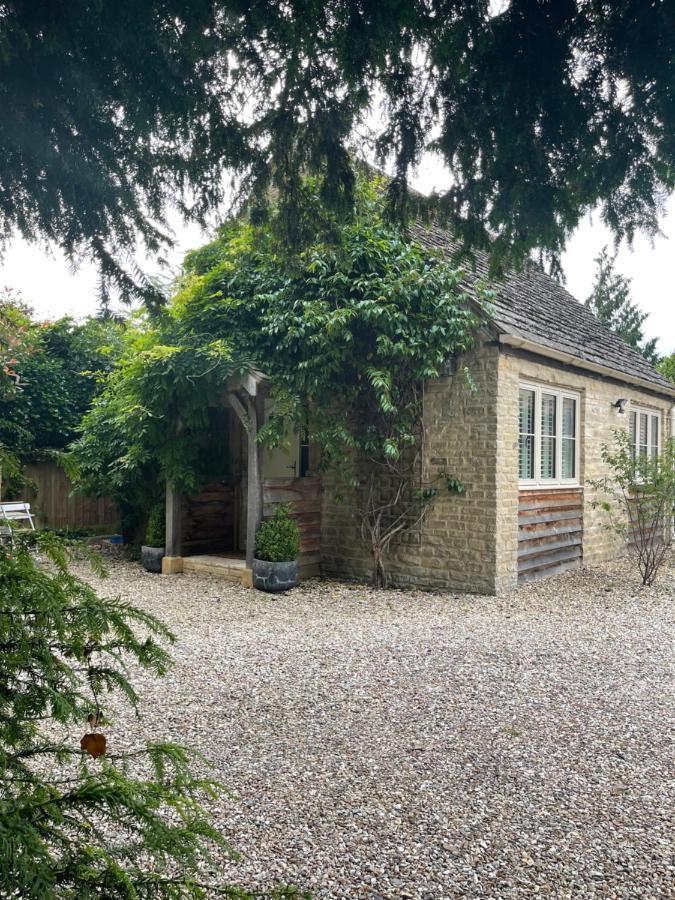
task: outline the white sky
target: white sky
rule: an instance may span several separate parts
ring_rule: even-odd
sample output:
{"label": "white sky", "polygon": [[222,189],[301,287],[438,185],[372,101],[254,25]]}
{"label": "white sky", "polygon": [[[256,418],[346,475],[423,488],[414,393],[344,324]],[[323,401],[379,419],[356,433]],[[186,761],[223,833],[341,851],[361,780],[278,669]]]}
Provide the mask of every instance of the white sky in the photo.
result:
{"label": "white sky", "polygon": [[[65,314],[81,317],[97,310],[97,279],[95,267],[85,261],[73,272],[57,249],[51,253],[43,248],[17,240],[8,247],[0,264],[0,287],[8,286],[20,291],[26,301],[32,305],[39,316],[55,318]],[[649,316],[643,329],[647,338],[658,337],[658,352],[667,354],[675,350],[675,207],[675,198],[671,198],[662,225],[664,236],[656,239],[653,245],[644,237],[637,237],[632,249],[622,245],[617,262],[617,271],[632,279],[632,298]],[[581,301],[590,293],[595,271],[595,259],[604,245],[612,243],[610,235],[601,223],[588,217],[575,232],[563,257],[563,266],[569,291]],[[170,265],[177,269],[185,252],[205,242],[209,236],[195,226],[184,226],[176,222],[177,247],[169,256]],[[421,165],[414,182],[418,189],[427,192],[444,186],[448,177],[431,157]],[[144,269],[152,275],[160,270],[155,259],[144,260]]]}

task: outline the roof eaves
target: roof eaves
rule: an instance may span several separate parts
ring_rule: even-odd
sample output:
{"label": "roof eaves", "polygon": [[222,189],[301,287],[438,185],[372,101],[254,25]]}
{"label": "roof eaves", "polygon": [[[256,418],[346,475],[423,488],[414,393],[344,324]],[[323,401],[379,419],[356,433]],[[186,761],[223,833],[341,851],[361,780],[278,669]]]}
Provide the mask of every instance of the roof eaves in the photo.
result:
{"label": "roof eaves", "polygon": [[666,382],[651,381],[628,373],[622,370],[602,365],[572,354],[567,350],[552,343],[543,343],[535,336],[522,333],[516,333],[515,329],[505,330],[500,327],[500,343],[541,355],[583,369],[632,385],[637,386],[648,392],[668,397],[675,403],[675,385],[671,385]]}

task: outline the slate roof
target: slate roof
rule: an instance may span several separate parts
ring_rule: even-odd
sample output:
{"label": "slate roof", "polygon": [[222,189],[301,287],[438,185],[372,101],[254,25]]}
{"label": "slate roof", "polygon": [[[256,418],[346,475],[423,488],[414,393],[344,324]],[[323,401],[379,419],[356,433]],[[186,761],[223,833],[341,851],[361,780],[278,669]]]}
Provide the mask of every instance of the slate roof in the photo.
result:
{"label": "slate roof", "polygon": [[[652,384],[655,389],[664,388],[671,396],[675,390],[673,384],[657,372],[645,358],[612,332],[584,305],[578,301],[558,283],[535,266],[521,272],[509,274],[505,279],[490,285],[495,292],[493,320],[498,330],[508,335],[525,339],[573,356],[582,361],[594,363]],[[425,247],[450,255],[458,249],[458,244],[447,231],[432,225],[414,224],[410,229],[412,237]],[[471,283],[480,278],[488,278],[488,259],[485,253],[476,250],[474,270],[467,262]]]}

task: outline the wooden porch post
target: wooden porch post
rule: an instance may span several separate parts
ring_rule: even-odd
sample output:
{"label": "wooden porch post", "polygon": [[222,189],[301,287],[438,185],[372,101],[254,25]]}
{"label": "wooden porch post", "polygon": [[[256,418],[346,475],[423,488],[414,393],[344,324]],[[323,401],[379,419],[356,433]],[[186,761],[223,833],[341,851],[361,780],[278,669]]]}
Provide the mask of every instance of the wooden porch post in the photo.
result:
{"label": "wooden porch post", "polygon": [[171,483],[167,481],[166,486],[166,517],[165,522],[166,528],[165,555],[162,561],[162,574],[173,574],[182,572],[182,502],[180,493],[176,491]]}
{"label": "wooden porch post", "polygon": [[237,394],[233,392],[228,395],[229,401],[243,425],[247,435],[247,513],[246,536],[246,568],[251,569],[254,556],[256,532],[262,517],[262,483],[260,467],[260,450],[257,439],[258,432],[260,404],[257,397],[253,398],[246,392],[243,403]]}
{"label": "wooden porch post", "polygon": [[261,493],[261,483],[259,465],[259,449],[257,440],[258,426],[257,410],[254,403],[246,397],[249,422],[247,456],[248,462],[247,512],[246,547],[246,562],[247,568],[252,568],[255,546],[256,533],[262,517],[262,512],[260,499]]}

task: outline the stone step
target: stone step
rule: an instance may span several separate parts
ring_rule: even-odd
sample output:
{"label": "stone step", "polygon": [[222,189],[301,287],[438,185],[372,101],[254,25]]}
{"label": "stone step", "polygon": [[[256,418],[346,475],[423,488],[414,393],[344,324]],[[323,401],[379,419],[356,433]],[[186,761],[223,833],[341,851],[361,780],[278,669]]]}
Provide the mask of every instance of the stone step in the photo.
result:
{"label": "stone step", "polygon": [[182,561],[182,571],[186,574],[202,574],[220,578],[230,582],[250,586],[250,571],[246,568],[244,559],[223,557],[208,555],[184,557]]}

